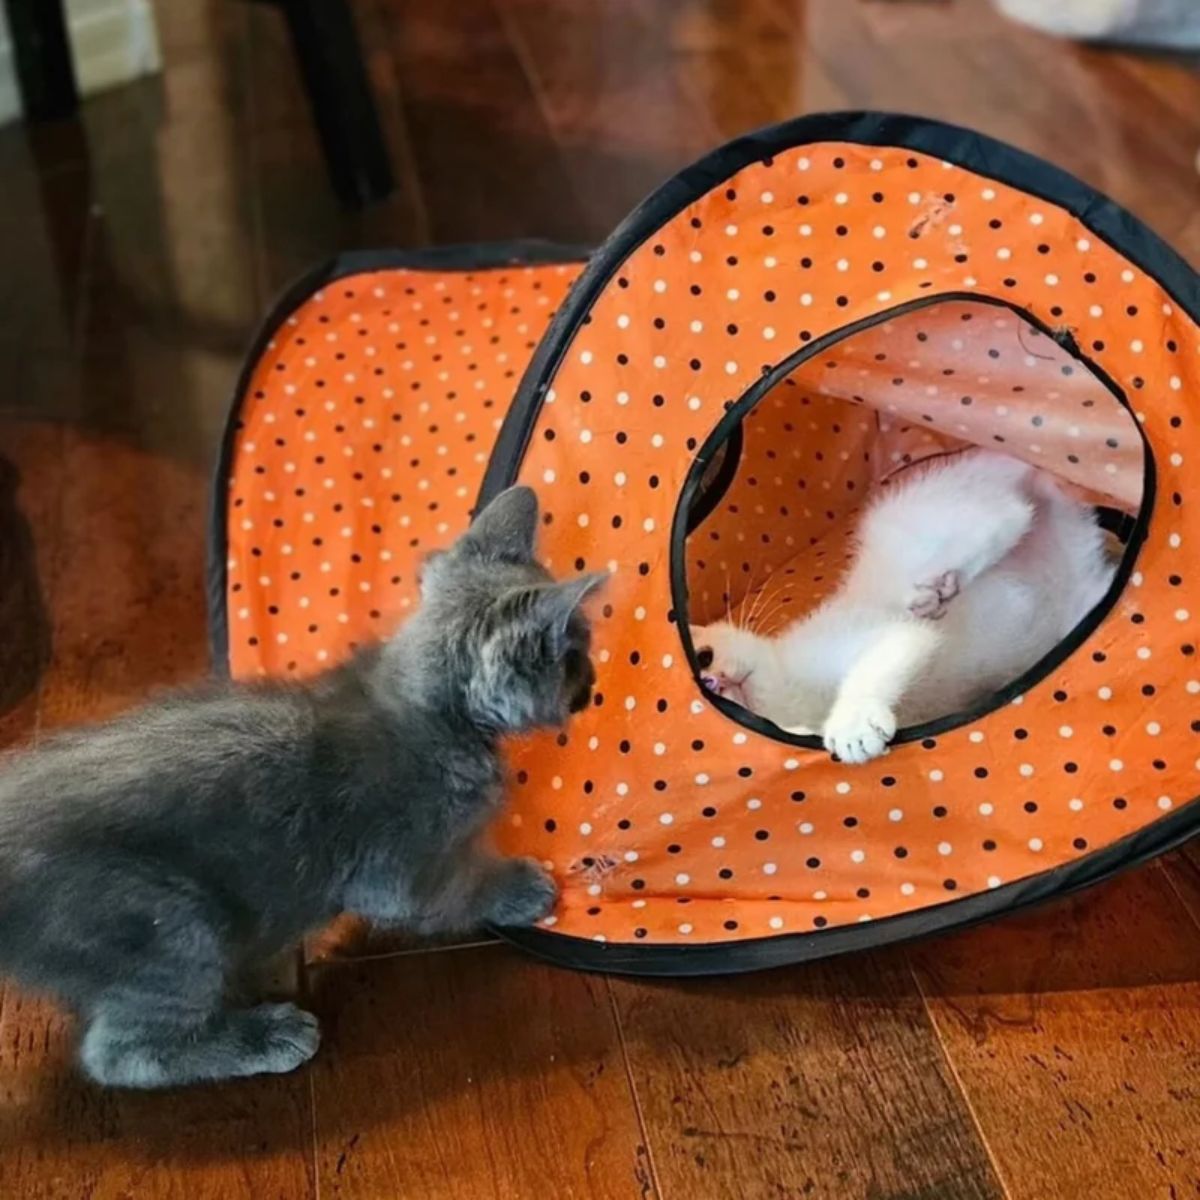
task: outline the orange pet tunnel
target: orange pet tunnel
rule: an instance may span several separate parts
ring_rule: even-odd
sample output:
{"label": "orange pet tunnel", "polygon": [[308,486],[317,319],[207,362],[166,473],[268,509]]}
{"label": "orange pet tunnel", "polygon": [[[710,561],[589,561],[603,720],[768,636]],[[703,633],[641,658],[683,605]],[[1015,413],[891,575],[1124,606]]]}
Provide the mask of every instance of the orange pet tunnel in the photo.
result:
{"label": "orange pet tunnel", "polygon": [[[989,918],[1094,881],[1190,837],[1200,818],[1200,671],[1194,650],[1200,628],[1200,513],[1183,480],[1197,449],[1200,293],[1194,272],[1139,222],[1085,185],[1041,161],[973,133],[924,120],[874,114],[812,116],[733,141],[669,181],[589,257],[537,243],[343,256],[298,283],[273,311],[240,380],[219,471],[213,525],[212,622],[216,659],[238,677],[302,676],[337,662],[362,640],[388,633],[415,601],[418,560],[465,529],[473,508],[516,480],[534,486],[542,502],[541,556],[558,575],[609,566],[615,577],[594,611],[595,703],[565,730],[511,746],[512,798],[496,832],[503,849],[544,860],[563,888],[559,908],[538,928],[505,935],[565,965],[661,975],[744,970],[873,946]],[[1122,562],[1107,597],[1044,661],[975,708],[900,733],[886,757],[853,767],[701,687],[687,626],[729,614],[768,630],[806,611],[838,580],[853,516],[872,490],[911,463],[974,445],[995,447],[1055,474],[1096,505]]]}

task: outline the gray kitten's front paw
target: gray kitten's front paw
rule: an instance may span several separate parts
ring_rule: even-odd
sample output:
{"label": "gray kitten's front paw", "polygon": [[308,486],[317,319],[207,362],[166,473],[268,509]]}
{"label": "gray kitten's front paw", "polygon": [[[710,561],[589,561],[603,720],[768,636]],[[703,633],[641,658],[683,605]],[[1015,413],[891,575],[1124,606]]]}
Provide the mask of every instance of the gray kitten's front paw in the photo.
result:
{"label": "gray kitten's front paw", "polygon": [[557,886],[549,874],[532,858],[507,860],[498,870],[491,889],[485,918],[491,923],[502,926],[531,925],[549,913],[554,907],[558,893]]}

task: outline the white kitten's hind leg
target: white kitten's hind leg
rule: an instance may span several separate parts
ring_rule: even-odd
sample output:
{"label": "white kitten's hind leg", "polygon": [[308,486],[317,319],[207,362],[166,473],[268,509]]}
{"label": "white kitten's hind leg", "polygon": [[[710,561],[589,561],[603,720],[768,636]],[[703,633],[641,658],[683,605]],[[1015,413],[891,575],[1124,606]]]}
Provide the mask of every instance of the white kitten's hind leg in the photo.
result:
{"label": "white kitten's hind leg", "polygon": [[888,626],[857,659],[843,680],[823,730],[825,748],[845,763],[862,763],[883,754],[896,732],[897,722],[895,708],[900,699],[929,663],[940,645],[942,635],[928,622],[902,621]]}
{"label": "white kitten's hind leg", "polygon": [[960,591],[1013,550],[1030,529],[1036,512],[1029,493],[1033,469],[1014,459],[984,451],[962,455],[944,465],[937,464],[886,490],[865,514],[859,532],[859,550],[848,583],[848,591],[924,619],[937,619]]}

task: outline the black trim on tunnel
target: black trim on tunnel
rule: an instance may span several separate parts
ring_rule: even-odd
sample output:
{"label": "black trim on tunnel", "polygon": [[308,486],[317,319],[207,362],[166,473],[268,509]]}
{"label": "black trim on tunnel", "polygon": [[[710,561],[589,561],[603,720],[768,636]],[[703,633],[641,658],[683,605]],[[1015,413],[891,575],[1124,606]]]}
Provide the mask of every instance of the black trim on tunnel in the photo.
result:
{"label": "black trim on tunnel", "polygon": [[899,316],[949,302],[970,302],[1009,310],[1058,344],[1110,391],[1127,413],[1143,444],[1143,489],[1140,509],[1128,537],[1119,567],[1105,596],[1056,647],[1010,684],[966,709],[926,723],[900,728],[892,740],[892,746],[932,737],[976,720],[1008,704],[1034,686],[1079,649],[1114,606],[1126,586],[1147,533],[1156,495],[1156,468],[1150,445],[1121,387],[1079,349],[1074,339],[1061,337],[1032,313],[1000,298],[966,292],[947,292],[923,297],[880,311],[815,339],[762,375],[728,410],[698,451],[681,490],[672,524],[670,547],[671,600],[675,623],[699,693],[730,720],[758,734],[791,745],[818,750],[824,748],[820,737],[791,735],[767,719],[703,687],[688,624],[687,539],[699,523],[690,521],[690,510],[709,463],[754,407],[778,384],[817,353]]}

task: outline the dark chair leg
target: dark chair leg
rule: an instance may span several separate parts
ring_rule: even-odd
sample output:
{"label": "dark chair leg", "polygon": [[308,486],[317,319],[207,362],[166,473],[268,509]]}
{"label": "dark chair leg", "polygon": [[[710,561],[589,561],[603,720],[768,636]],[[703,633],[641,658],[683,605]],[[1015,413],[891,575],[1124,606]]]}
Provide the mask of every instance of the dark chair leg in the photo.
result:
{"label": "dark chair leg", "polygon": [[334,188],[343,204],[359,208],[388,196],[394,184],[392,170],[351,13],[346,0],[273,0],[285,13]]}
{"label": "dark chair leg", "polygon": [[4,0],[14,52],[16,71],[26,119],[36,121],[59,119],[74,115],[78,107],[78,93],[62,0]]}

